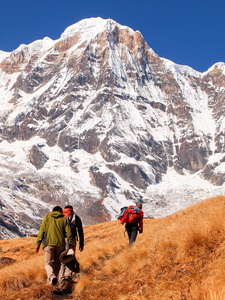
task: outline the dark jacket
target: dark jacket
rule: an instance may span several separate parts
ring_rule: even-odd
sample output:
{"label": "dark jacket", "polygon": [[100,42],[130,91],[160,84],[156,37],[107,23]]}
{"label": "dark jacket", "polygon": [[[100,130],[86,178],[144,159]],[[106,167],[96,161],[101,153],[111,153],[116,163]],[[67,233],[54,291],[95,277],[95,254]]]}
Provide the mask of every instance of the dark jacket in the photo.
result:
{"label": "dark jacket", "polygon": [[76,237],[77,236],[77,232],[78,230],[79,239],[79,243],[81,247],[84,247],[84,236],[82,222],[79,216],[77,215],[76,214],[75,229],[74,227],[73,229],[71,225],[72,232],[72,235],[73,233]]}
{"label": "dark jacket", "polygon": [[75,237],[73,238],[77,238],[77,232],[78,230],[79,239],[79,243],[81,247],[84,247],[84,236],[82,223],[81,218],[70,209],[68,208],[64,209],[63,210],[63,214],[70,220],[72,220],[73,219],[72,214],[76,215],[75,216],[75,224],[72,222],[70,222],[70,223],[72,234]]}
{"label": "dark jacket", "polygon": [[66,236],[68,240],[70,245],[74,245],[73,238],[73,237],[68,219],[61,213],[57,211],[53,211],[44,217],[38,235],[36,244],[39,245],[43,242],[43,248],[47,246],[60,246],[64,247],[65,245],[65,238]]}

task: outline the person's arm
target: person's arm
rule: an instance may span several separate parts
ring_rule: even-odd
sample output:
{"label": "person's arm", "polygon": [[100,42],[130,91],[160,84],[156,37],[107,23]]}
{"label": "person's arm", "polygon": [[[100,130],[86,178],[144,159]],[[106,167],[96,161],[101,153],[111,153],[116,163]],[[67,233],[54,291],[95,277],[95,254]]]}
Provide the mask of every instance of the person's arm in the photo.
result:
{"label": "person's arm", "polygon": [[35,249],[35,253],[38,254],[40,247],[40,245],[36,245]]}
{"label": "person's arm", "polygon": [[141,232],[139,233],[143,233],[143,211],[141,215],[139,218],[139,224]]}
{"label": "person's arm", "polygon": [[44,237],[45,231],[45,226],[46,218],[45,216],[40,227],[39,232],[37,238],[35,250],[36,255],[39,252],[40,246]]}
{"label": "person's arm", "polygon": [[79,238],[79,248],[80,252],[82,252],[84,247],[84,236],[82,222],[79,216],[77,214],[76,217],[75,225],[78,230]]}

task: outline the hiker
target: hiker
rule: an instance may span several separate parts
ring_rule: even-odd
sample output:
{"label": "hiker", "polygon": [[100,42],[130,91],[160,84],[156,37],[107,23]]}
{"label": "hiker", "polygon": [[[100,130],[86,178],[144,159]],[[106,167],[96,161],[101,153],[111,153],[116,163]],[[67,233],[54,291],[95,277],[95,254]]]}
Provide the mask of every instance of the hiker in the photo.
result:
{"label": "hiker", "polygon": [[122,218],[120,219],[121,223],[122,224],[126,223],[125,227],[128,234],[129,240],[129,246],[131,246],[135,241],[137,237],[137,234],[139,231],[140,235],[143,231],[143,218],[142,203],[138,201],[136,204],[136,206],[130,206],[126,209]]}
{"label": "hiker", "polygon": [[[61,266],[59,274],[59,289],[63,292],[71,292],[71,290],[72,284],[71,286],[73,272],[79,273],[79,264],[76,259],[75,255],[76,249],[76,243],[78,239],[78,235],[79,236],[79,248],[80,252],[82,252],[84,248],[84,236],[82,223],[81,219],[74,211],[72,206],[71,205],[67,205],[63,210],[63,214],[68,218],[71,228],[72,234],[74,239],[74,243],[73,252],[71,248],[68,252],[68,246],[67,249],[60,255]],[[78,230],[78,234],[77,233]]]}
{"label": "hiker", "polygon": [[40,227],[39,233],[38,233],[36,245],[35,252],[38,253],[40,248],[41,243],[43,243],[44,255],[45,264],[45,268],[47,275],[47,283],[53,285],[57,285],[57,278],[60,268],[61,264],[59,258],[65,247],[65,237],[67,237],[69,243],[69,247],[72,248],[74,244],[73,237],[68,219],[63,215],[61,206],[55,206],[52,211],[45,216]]}

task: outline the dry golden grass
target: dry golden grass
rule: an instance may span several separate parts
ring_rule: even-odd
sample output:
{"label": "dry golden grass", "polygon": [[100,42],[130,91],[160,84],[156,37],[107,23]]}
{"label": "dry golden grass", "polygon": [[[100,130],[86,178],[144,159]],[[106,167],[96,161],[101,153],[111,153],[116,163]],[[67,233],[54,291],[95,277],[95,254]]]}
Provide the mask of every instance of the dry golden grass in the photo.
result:
{"label": "dry golden grass", "polygon": [[85,235],[85,247],[82,253],[77,252],[77,256],[81,266],[80,276],[76,278],[75,290],[72,296],[58,297],[51,295],[52,287],[45,285],[46,277],[42,252],[38,256],[34,254],[36,238],[28,238],[0,241],[1,252],[0,257],[9,257],[17,261],[13,264],[0,269],[0,299],[69,299],[82,300],[95,299],[132,300],[139,299],[166,300],[170,299],[177,300],[225,300],[225,197],[219,196],[202,202],[168,217],[160,219],[144,219],[144,233],[138,236],[137,241],[129,248],[127,234],[124,239],[124,226],[115,221],[84,227]]}

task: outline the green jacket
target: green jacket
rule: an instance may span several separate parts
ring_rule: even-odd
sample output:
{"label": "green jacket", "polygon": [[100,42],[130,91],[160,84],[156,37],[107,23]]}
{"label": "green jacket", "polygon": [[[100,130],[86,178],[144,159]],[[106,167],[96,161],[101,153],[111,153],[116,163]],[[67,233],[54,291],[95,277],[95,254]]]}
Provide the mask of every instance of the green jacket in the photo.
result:
{"label": "green jacket", "polygon": [[37,241],[36,244],[39,245],[43,242],[43,248],[47,246],[65,246],[65,238],[66,236],[68,240],[71,247],[74,243],[74,239],[72,234],[70,225],[68,219],[61,213],[57,211],[53,211],[46,215],[43,220],[37,237]]}

